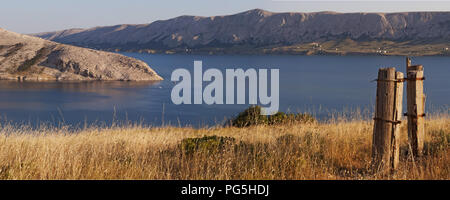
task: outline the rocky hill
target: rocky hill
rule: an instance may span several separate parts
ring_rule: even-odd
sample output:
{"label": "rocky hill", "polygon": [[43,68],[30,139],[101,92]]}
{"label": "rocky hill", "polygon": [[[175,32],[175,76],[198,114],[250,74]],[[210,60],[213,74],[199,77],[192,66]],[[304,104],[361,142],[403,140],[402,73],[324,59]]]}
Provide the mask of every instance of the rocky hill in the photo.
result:
{"label": "rocky hill", "polygon": [[17,80],[40,81],[58,80],[63,81],[86,80],[132,80],[136,81],[151,80],[163,80],[147,64],[141,61],[114,53],[98,51],[84,48],[61,44],[35,37],[20,34],[0,29],[0,79]]}
{"label": "rocky hill", "polygon": [[[150,24],[109,26],[86,29],[74,29],[56,32],[35,34],[40,37],[63,43],[86,47],[111,50],[130,51],[169,52],[222,51],[246,52],[253,51],[260,52],[295,51],[306,53],[313,50],[315,53],[340,51],[351,45],[356,46],[355,52],[388,53],[393,46],[388,45],[393,42],[402,45],[407,48],[416,47],[420,45],[432,45],[430,48],[441,53],[450,41],[450,12],[416,12],[394,13],[342,13],[328,12],[306,13],[275,13],[257,9],[232,15],[211,17],[183,16],[167,20],[156,21]],[[416,51],[423,51],[427,49],[413,49],[409,52]]]}

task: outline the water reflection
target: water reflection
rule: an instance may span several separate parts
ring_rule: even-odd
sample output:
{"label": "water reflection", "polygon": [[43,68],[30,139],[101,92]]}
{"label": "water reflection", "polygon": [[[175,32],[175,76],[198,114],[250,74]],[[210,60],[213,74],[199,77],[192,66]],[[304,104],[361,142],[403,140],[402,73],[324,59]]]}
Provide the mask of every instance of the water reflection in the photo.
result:
{"label": "water reflection", "polygon": [[146,87],[154,85],[158,85],[161,81],[94,81],[72,82],[21,82],[4,80],[0,82],[0,89],[3,91],[12,90],[17,91],[18,89],[23,90],[39,90],[54,89],[58,89],[62,91],[75,92],[83,91],[84,92],[100,92],[116,88],[139,88]]}
{"label": "water reflection", "polygon": [[93,110],[100,109],[104,109],[129,103],[130,98],[138,98],[143,96],[142,90],[157,86],[160,82],[151,81],[141,82],[128,81],[130,82],[110,81],[103,82],[101,81],[75,82],[28,82],[6,81],[0,81],[0,109],[9,109],[43,110],[53,108],[57,106],[61,109],[69,110],[78,109],[89,109]]}

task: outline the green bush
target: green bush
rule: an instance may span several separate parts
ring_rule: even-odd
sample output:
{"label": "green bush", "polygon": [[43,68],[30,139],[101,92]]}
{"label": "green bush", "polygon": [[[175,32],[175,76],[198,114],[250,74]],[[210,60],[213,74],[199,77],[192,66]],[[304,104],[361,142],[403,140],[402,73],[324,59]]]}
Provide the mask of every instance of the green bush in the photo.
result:
{"label": "green bush", "polygon": [[235,142],[235,139],[231,137],[211,136],[203,136],[205,137],[197,138],[187,138],[182,140],[181,143],[181,147],[182,151],[186,154],[192,154],[196,152],[205,153],[216,153],[221,151]]}
{"label": "green bush", "polygon": [[268,120],[267,116],[261,115],[261,107],[259,106],[252,106],[240,113],[237,117],[232,120],[232,126],[239,127],[253,126],[254,125],[267,124]]}
{"label": "green bush", "polygon": [[268,124],[271,125],[281,124],[292,123],[312,123],[316,121],[314,117],[312,115],[304,113],[292,114],[293,113],[287,114],[286,114],[282,112],[279,112],[273,115],[269,116],[268,117]]}
{"label": "green bush", "polygon": [[279,112],[273,115],[268,116],[264,115],[261,115],[261,106],[252,106],[242,112],[235,118],[231,121],[231,125],[237,127],[246,127],[256,125],[275,125],[291,123],[311,123],[316,121],[312,115],[304,113],[292,114],[294,113],[286,114],[282,112]]}

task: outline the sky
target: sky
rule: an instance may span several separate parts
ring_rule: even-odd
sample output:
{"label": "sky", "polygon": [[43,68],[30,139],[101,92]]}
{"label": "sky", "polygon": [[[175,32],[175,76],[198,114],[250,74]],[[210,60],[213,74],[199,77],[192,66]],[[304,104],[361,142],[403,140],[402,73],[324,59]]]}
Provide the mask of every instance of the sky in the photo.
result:
{"label": "sky", "polygon": [[450,0],[431,1],[410,1],[406,0],[394,1],[372,1],[368,0],[356,1],[344,1],[333,0],[325,1],[287,0],[158,0],[44,0],[0,0],[0,27],[12,31],[22,33],[34,33],[67,29],[72,28],[88,28],[92,27],[122,24],[139,24],[150,23],[156,20],[162,20],[184,15],[212,16],[233,14],[252,9],[258,8],[274,12],[312,12],[325,11],[348,12],[393,12],[416,11],[450,11]]}

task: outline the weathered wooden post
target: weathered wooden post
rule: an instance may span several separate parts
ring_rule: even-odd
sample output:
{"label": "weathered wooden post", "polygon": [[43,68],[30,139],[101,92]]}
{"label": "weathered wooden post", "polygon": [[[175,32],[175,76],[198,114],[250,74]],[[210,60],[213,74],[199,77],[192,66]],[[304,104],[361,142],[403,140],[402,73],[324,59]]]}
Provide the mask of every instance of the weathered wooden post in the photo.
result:
{"label": "weathered wooden post", "polygon": [[421,156],[422,154],[424,142],[424,136],[425,132],[424,127],[425,105],[425,96],[423,92],[423,88],[424,72],[422,65],[407,65],[407,111],[406,115],[408,120],[408,141],[411,146],[412,154],[415,156]]}
{"label": "weathered wooden post", "polygon": [[399,126],[402,114],[403,79],[403,73],[400,72],[396,72],[395,68],[383,68],[378,71],[376,104],[375,109],[373,140],[372,153],[372,161],[375,168],[384,170],[389,169],[393,170],[397,168],[399,160],[399,143],[400,133]]}

